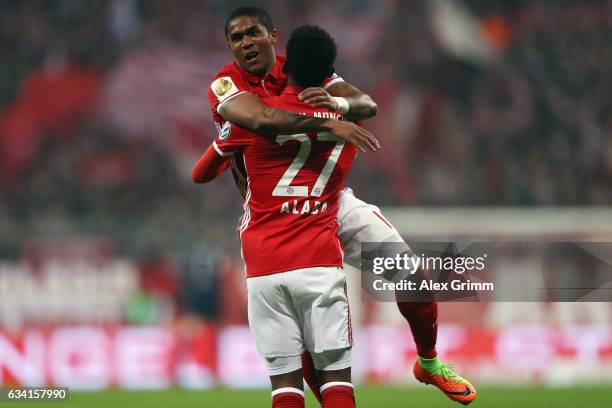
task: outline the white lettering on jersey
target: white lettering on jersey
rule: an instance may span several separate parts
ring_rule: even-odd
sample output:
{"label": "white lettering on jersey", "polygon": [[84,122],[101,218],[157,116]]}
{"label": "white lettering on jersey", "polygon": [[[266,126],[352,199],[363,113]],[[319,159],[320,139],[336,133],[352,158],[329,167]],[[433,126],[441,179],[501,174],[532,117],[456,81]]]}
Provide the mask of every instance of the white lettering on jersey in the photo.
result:
{"label": "white lettering on jersey", "polygon": [[315,203],[312,209],[311,214],[317,214],[319,213],[319,209],[321,204],[319,201],[315,201]]}
{"label": "white lettering on jersey", "polygon": [[281,207],[280,213],[282,214],[285,213],[289,213],[289,204],[288,202],[284,202]]}
{"label": "white lettering on jersey", "polygon": [[315,112],[314,111],[313,116],[318,118],[335,119],[341,119],[342,115],[337,113],[325,111],[326,112]]}
{"label": "white lettering on jersey", "polygon": [[314,215],[325,212],[327,208],[327,202],[314,201],[314,204],[311,204],[310,200],[306,200],[300,204],[297,200],[293,200],[292,204],[288,201],[283,203],[280,208],[280,213],[283,214],[310,215]]}

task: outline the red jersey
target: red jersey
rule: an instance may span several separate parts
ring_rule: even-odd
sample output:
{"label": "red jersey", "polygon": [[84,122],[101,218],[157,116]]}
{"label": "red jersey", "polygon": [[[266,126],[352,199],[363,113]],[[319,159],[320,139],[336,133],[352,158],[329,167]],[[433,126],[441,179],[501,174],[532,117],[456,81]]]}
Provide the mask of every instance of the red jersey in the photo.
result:
{"label": "red jersey", "polygon": [[[262,98],[266,98],[280,95],[287,84],[287,76],[283,71],[283,66],[286,56],[277,54],[275,64],[268,74],[263,77],[259,77],[244,70],[234,61],[224,66],[214,77],[208,92],[212,115],[218,131],[220,132],[226,122],[218,112],[219,107],[228,100],[244,92],[250,92]],[[246,192],[246,175],[242,158],[239,154],[232,157],[231,164],[234,177],[241,193],[245,198]],[[324,88],[327,88],[338,82],[343,81],[336,73],[324,81]]]}
{"label": "red jersey", "polygon": [[[232,125],[224,128],[213,144],[218,154],[225,157],[242,153],[247,177],[247,189],[245,205],[245,216],[240,227],[242,251],[248,277],[265,275],[309,267],[326,266],[333,267],[342,266],[342,250],[337,235],[338,222],[336,218],[340,191],[344,188],[344,180],[350,169],[356,153],[356,148],[326,132],[309,134],[266,136],[256,134],[236,126]],[[281,95],[261,101],[271,106],[310,116],[332,118],[338,118],[339,114],[308,106],[298,99],[300,88],[288,86]]]}

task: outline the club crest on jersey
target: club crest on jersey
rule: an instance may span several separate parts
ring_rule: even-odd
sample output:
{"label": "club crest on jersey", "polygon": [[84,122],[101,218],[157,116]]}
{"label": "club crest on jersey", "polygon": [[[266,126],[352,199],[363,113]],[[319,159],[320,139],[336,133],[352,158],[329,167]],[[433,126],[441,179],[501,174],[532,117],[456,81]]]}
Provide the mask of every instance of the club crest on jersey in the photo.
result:
{"label": "club crest on jersey", "polygon": [[211,84],[211,88],[214,93],[221,102],[237,92],[239,92],[237,88],[230,77],[222,77],[217,79]]}
{"label": "club crest on jersey", "polygon": [[219,139],[223,141],[227,140],[230,136],[231,130],[231,123],[229,122],[225,122],[223,126],[221,128],[219,132]]}

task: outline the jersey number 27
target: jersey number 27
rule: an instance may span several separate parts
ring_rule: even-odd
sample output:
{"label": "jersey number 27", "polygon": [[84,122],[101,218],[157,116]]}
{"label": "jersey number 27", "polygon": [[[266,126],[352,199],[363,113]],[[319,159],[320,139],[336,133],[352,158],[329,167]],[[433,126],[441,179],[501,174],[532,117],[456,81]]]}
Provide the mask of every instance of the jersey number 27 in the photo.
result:
{"label": "jersey number 27", "polygon": [[[305,163],[310,155],[312,142],[310,138],[305,134],[296,134],[292,135],[280,135],[275,138],[276,142],[281,145],[290,140],[296,140],[301,143],[298,153],[275,187],[272,194],[274,196],[285,196],[300,197],[309,196],[308,186],[290,186],[291,183]],[[330,133],[325,132],[317,134],[317,141],[336,141],[336,144],[314,185],[310,194],[316,197],[320,197],[330,177],[346,142],[337,138]]]}

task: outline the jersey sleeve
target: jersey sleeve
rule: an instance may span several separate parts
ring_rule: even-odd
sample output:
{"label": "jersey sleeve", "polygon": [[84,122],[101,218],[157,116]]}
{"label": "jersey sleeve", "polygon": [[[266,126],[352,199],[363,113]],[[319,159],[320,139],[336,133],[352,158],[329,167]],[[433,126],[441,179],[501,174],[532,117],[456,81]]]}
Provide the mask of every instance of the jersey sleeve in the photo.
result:
{"label": "jersey sleeve", "polygon": [[229,166],[229,160],[224,157],[220,157],[212,146],[210,146],[203,155],[202,155],[192,170],[192,180],[196,183],[205,183],[214,179],[224,172]]}
{"label": "jersey sleeve", "polygon": [[324,79],[323,84],[323,88],[326,89],[339,82],[344,82],[344,79],[335,72],[331,75],[331,76]]}
{"label": "jersey sleeve", "polygon": [[227,157],[232,155],[236,152],[245,148],[253,141],[253,134],[245,129],[239,127],[231,124],[230,122],[226,122],[219,133],[218,137],[213,142],[213,147],[218,154],[223,157]]}
{"label": "jersey sleeve", "polygon": [[215,122],[218,122],[217,118],[220,107],[227,101],[248,90],[248,86],[244,78],[230,70],[221,70],[214,78],[208,90],[208,96]]}

